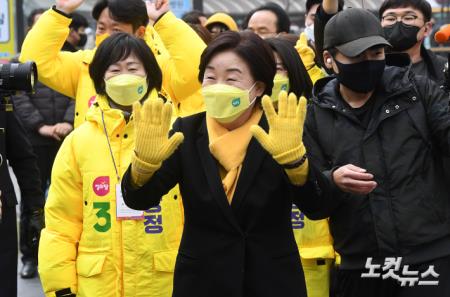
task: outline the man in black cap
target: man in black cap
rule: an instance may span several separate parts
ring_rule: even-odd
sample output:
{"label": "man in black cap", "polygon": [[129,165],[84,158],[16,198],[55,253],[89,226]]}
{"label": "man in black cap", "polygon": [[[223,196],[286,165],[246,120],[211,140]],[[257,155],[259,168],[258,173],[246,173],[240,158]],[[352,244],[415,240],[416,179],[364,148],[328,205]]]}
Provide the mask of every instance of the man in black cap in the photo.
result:
{"label": "man in black cap", "polygon": [[308,109],[305,130],[305,141],[310,162],[315,163],[329,178],[334,185],[335,203],[325,206],[314,215],[313,219],[330,218],[330,227],[334,240],[334,247],[341,256],[341,263],[336,276],[338,296],[414,297],[419,296],[435,297],[450,296],[450,188],[443,175],[442,156],[450,156],[450,115],[445,93],[433,82],[424,77],[414,75],[406,68],[385,66],[385,47],[390,46],[384,37],[379,20],[367,10],[352,8],[338,13],[326,24],[324,38],[324,64],[336,74],[318,81],[315,86],[312,102]]}
{"label": "man in black cap", "polygon": [[[387,39],[391,44],[390,52],[397,53],[405,53],[409,56],[412,70],[415,74],[426,76],[441,85],[445,82],[445,78],[443,70],[447,61],[444,57],[434,54],[431,50],[427,50],[424,45],[425,38],[431,35],[433,27],[431,22],[432,14],[432,9],[430,3],[425,0],[384,0],[378,12],[385,35]],[[324,0],[318,9],[315,20],[315,36],[318,52],[321,52],[323,48],[323,29],[326,23],[332,16],[342,9],[341,0]]]}

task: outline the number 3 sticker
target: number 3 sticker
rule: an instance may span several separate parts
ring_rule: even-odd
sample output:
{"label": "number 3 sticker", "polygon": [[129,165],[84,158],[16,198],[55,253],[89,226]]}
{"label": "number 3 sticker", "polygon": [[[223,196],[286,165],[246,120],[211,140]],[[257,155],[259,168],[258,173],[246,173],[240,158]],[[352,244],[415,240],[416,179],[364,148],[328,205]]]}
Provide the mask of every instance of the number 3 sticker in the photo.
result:
{"label": "number 3 sticker", "polygon": [[94,229],[99,232],[107,232],[111,227],[111,216],[109,212],[110,208],[110,203],[108,202],[94,202],[93,205],[94,209],[99,209],[99,210],[96,214],[96,215],[99,219],[104,218],[104,224],[101,224],[97,223],[94,225]]}

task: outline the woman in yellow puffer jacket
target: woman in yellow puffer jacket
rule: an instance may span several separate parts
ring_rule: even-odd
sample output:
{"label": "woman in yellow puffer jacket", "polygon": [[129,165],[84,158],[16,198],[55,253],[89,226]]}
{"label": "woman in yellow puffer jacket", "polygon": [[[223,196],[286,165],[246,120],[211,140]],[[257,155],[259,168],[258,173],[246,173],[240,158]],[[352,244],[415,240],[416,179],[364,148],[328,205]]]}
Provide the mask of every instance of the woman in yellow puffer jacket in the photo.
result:
{"label": "woman in yellow puffer jacket", "polygon": [[86,121],[66,138],[55,160],[52,175],[52,181],[45,210],[46,228],[42,231],[39,254],[39,272],[46,296],[111,297],[127,296],[144,297],[171,297],[174,265],[183,228],[183,214],[181,198],[177,186],[163,197],[160,205],[143,212],[132,211],[125,207],[118,186],[122,175],[128,167],[134,148],[134,120],[131,111],[131,104],[143,98],[155,99],[161,87],[161,73],[155,58],[144,41],[124,33],[118,33],[106,39],[98,49],[92,61],[89,71],[98,94],[96,102],[88,112]]}
{"label": "woman in yellow puffer jacket", "polygon": [[[330,285],[330,270],[334,257],[333,241],[329,231],[328,220],[322,220],[312,221],[307,218],[296,205],[293,205],[292,214],[292,225],[296,241],[299,248],[305,279],[308,297],[328,297]],[[266,39],[274,52],[277,68],[277,73],[274,80],[274,88],[272,92],[272,100],[277,101],[280,91],[287,91],[292,92],[299,97],[304,96],[310,99],[313,85],[312,79],[317,79],[318,72],[314,72],[316,76],[310,77],[311,72],[307,72],[304,59],[300,59],[298,53],[291,42],[282,37]],[[302,48],[302,53],[307,53],[308,49]],[[304,56],[307,63],[309,58]],[[304,46],[306,46],[306,40],[304,40]]]}
{"label": "woman in yellow puffer jacket", "polygon": [[[119,0],[113,1],[97,0],[93,12],[93,16],[97,23],[96,36],[97,47],[107,36],[116,32],[125,32],[144,39],[155,56],[163,74],[162,92],[172,99],[177,116],[187,116],[204,110],[203,101],[200,91],[200,85],[197,79],[200,56],[206,46],[197,34],[185,23],[169,11],[168,0],[159,1],[163,5],[157,8],[140,0]],[[55,0],[56,5],[44,13],[26,36],[21,50],[20,61],[26,61],[31,60],[36,62],[39,74],[39,79],[42,83],[67,96],[76,99],[74,127],[77,127],[85,121],[87,111],[97,97],[88,72],[89,66],[96,49],[90,50],[81,50],[74,53],[60,51],[69,33],[69,26],[72,21],[71,15],[85,0]],[[150,15],[153,24],[148,26]]]}

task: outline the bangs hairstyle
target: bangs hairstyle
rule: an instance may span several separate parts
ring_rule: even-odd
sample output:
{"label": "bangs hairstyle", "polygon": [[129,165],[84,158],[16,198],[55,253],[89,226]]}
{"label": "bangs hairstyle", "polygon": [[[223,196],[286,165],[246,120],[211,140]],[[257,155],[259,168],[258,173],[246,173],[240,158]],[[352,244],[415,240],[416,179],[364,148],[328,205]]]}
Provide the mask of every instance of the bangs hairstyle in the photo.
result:
{"label": "bangs hairstyle", "polygon": [[289,92],[293,92],[297,96],[304,96],[309,99],[311,96],[313,84],[301,59],[298,53],[292,44],[288,41],[283,39],[277,38],[269,38],[265,40],[271,47],[280,57],[284,65],[287,70],[290,84]]}
{"label": "bangs hairstyle", "polygon": [[146,73],[148,88],[148,90],[144,98],[154,89],[160,92],[162,83],[162,73],[153,53],[145,42],[141,39],[126,33],[115,33],[103,41],[97,49],[92,61],[89,66],[89,73],[94,85],[97,94],[106,96],[104,76],[107,70],[110,66],[129,57],[131,55],[133,55],[142,63]]}
{"label": "bangs hairstyle", "polygon": [[109,8],[109,14],[112,19],[118,22],[132,25],[133,31],[135,31],[141,26],[147,27],[149,20],[149,16],[148,18],[145,2],[141,0],[98,0],[93,9],[92,14],[93,18],[97,21],[105,8]]}
{"label": "bangs hairstyle", "polygon": [[205,69],[214,56],[225,51],[232,51],[247,63],[254,81],[265,83],[265,87],[264,94],[271,95],[273,85],[273,81],[276,71],[275,61],[272,50],[268,44],[256,34],[251,32],[239,32],[228,31],[220,34],[209,44],[202,54],[199,69],[199,81],[202,82],[204,77]]}
{"label": "bangs hairstyle", "polygon": [[382,17],[384,12],[389,9],[401,8],[405,8],[410,7],[419,11],[423,14],[425,22],[427,22],[431,20],[432,14],[432,10],[431,6],[429,2],[425,0],[385,0],[381,5],[381,6],[379,10],[379,18],[381,19]]}

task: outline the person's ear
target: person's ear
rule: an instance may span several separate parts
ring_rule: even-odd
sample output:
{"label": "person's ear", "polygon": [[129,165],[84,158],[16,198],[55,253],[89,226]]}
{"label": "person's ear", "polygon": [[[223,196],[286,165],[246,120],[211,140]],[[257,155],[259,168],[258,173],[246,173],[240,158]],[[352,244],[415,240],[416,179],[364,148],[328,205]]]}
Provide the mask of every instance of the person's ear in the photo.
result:
{"label": "person's ear", "polygon": [[146,30],[146,27],[145,26],[141,26],[136,30],[135,35],[135,36],[139,38],[144,39]]}
{"label": "person's ear", "polygon": [[262,82],[257,82],[255,85],[254,89],[255,91],[255,96],[260,97],[263,95],[266,88],[266,85]]}
{"label": "person's ear", "polygon": [[326,49],[323,53],[323,57],[324,63],[326,68],[331,69],[333,68],[333,62],[332,64],[333,58],[332,56]]}
{"label": "person's ear", "polygon": [[432,32],[433,24],[430,22],[426,22],[424,26],[424,32],[423,36],[424,38],[429,36]]}

